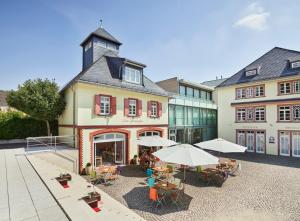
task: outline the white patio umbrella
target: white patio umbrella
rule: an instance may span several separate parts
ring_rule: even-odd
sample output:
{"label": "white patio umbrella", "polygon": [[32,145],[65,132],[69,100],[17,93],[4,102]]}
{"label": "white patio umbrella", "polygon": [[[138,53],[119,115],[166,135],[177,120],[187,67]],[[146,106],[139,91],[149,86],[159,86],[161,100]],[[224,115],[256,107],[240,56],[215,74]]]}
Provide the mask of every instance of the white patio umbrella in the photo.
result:
{"label": "white patio umbrella", "polygon": [[211,150],[224,153],[241,152],[245,152],[247,148],[243,146],[230,142],[221,138],[211,140],[202,142],[195,144],[194,145],[199,147],[203,149]]}
{"label": "white patio umbrella", "polygon": [[[179,164],[187,166],[199,166],[217,164],[219,163],[219,159],[216,157],[204,151],[189,144],[179,144],[181,145],[177,145],[166,148],[164,148],[153,153],[153,155],[157,157],[162,161],[170,163]],[[185,179],[185,166],[184,168],[184,181]]]}
{"label": "white patio umbrella", "polygon": [[165,147],[170,146],[178,144],[177,143],[171,140],[155,135],[156,136],[143,136],[137,139],[137,144],[139,145],[151,147],[158,147],[160,146]]}

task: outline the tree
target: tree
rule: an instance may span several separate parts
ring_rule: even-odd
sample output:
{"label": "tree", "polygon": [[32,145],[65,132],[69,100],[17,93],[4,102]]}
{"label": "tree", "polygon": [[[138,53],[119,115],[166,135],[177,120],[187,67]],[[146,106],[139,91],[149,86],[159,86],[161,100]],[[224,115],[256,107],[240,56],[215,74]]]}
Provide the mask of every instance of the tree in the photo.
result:
{"label": "tree", "polygon": [[65,102],[63,98],[60,94],[58,85],[53,81],[47,80],[37,79],[35,80],[26,80],[23,84],[18,86],[18,90],[9,92],[6,99],[9,106],[13,107],[36,119],[41,120],[46,122],[48,135],[49,137],[51,133],[49,121],[56,120],[63,111],[65,107]]}

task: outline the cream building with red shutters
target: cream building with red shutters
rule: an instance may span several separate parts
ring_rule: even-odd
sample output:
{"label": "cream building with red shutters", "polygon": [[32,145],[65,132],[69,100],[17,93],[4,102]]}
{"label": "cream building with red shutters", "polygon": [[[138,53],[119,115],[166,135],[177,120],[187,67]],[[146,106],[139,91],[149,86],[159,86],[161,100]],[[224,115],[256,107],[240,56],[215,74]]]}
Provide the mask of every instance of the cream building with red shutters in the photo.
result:
{"label": "cream building with red shutters", "polygon": [[219,85],[216,90],[216,99],[218,106],[218,136],[225,139],[248,147],[248,152],[253,152],[259,154],[269,154],[283,156],[300,157],[300,52],[276,47],[265,54]]}
{"label": "cream building with red shutters", "polygon": [[124,58],[119,57],[118,54],[121,43],[101,27],[94,31],[83,41],[81,45],[83,49],[83,70],[63,88],[61,92],[64,96],[66,101],[66,106],[65,110],[59,119],[59,135],[77,135],[78,139],[79,157],[79,162],[80,170],[85,167],[86,163],[90,163],[96,167],[102,163],[108,163],[127,164],[136,155],[141,154],[146,148],[137,145],[136,139],[141,136],[158,135],[164,137],[168,137],[168,104],[169,94],[145,76],[143,72],[146,66],[138,62]]}

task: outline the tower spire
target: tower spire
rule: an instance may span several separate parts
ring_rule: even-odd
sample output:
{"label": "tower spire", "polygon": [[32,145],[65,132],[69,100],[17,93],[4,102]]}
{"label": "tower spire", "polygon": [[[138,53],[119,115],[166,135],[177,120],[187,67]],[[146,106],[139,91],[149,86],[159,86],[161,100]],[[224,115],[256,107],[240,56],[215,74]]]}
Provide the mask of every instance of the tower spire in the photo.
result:
{"label": "tower spire", "polygon": [[104,20],[100,19],[100,28],[103,28],[103,21]]}

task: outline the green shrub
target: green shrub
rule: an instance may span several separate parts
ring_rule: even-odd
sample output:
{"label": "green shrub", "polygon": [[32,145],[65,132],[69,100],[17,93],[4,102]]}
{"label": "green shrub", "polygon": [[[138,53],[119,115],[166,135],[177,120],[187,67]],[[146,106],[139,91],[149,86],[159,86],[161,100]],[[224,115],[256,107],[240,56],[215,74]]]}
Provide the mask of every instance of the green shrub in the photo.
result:
{"label": "green shrub", "polygon": [[[47,130],[46,123],[43,121],[37,120],[27,116],[20,112],[16,111],[11,111],[7,112],[0,112],[0,139],[23,139],[29,137],[43,136],[47,136]],[[54,121],[50,123],[52,131],[51,131],[53,135],[57,135],[58,131],[58,125],[57,121]]]}

